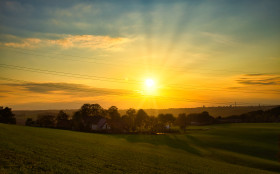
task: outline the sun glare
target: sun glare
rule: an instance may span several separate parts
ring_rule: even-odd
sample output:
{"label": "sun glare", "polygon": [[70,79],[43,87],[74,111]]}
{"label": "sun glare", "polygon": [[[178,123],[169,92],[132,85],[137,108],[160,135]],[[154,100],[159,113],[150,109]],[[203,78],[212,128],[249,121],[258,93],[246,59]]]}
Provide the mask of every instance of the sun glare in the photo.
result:
{"label": "sun glare", "polygon": [[145,83],[147,87],[151,88],[154,87],[155,83],[153,79],[146,79]]}
{"label": "sun glare", "polygon": [[147,78],[146,80],[145,78],[144,85],[143,94],[146,95],[156,95],[157,91],[156,83],[153,79],[149,78]]}

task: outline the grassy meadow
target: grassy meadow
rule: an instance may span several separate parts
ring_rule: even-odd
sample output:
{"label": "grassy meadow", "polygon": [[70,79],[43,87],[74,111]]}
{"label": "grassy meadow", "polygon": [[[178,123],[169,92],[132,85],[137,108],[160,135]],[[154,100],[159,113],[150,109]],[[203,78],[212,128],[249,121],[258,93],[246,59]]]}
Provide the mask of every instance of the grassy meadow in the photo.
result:
{"label": "grassy meadow", "polygon": [[276,173],[280,171],[279,153],[280,123],[259,123],[251,124],[229,124],[205,126],[195,126],[189,127],[185,134],[144,135],[128,135],[98,134],[78,132],[63,130],[0,124],[0,173],[92,173],[202,173],[210,173],[217,174],[234,173],[238,174],[243,173]]}

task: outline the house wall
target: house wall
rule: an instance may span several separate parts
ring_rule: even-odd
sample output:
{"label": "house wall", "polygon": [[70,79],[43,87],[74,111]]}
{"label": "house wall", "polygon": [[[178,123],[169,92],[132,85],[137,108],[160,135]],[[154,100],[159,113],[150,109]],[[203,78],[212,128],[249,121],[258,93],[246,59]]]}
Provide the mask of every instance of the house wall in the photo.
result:
{"label": "house wall", "polygon": [[92,124],[92,130],[98,130],[98,125]]}

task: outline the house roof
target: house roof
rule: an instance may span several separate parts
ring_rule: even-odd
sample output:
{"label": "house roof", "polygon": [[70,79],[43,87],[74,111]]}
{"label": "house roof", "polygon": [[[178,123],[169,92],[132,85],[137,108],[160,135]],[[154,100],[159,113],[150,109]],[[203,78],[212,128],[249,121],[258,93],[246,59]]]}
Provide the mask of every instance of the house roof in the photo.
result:
{"label": "house roof", "polygon": [[105,123],[106,125],[107,120],[105,118],[101,118],[97,124],[99,128],[103,127],[104,125]]}
{"label": "house roof", "polygon": [[86,122],[93,125],[97,125],[98,128],[102,128],[107,122],[106,118],[99,116],[89,116],[91,117],[87,117],[85,120]]}

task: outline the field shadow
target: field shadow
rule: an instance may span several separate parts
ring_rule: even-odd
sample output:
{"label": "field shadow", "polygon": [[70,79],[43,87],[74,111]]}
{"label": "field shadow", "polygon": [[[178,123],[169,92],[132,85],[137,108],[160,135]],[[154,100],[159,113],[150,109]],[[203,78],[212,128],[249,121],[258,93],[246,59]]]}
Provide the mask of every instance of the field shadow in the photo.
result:
{"label": "field shadow", "polygon": [[[221,161],[232,164],[248,167],[276,172],[280,170],[280,165],[277,164],[276,160],[271,158],[273,155],[273,150],[267,149],[260,147],[251,145],[254,143],[256,144],[259,142],[252,142],[250,141],[246,144],[237,144],[239,143],[232,140],[228,142],[223,141],[219,141],[218,139],[210,141],[209,139],[203,140],[192,135],[186,134],[186,138],[191,141],[189,142],[197,147],[200,147],[210,152],[210,156],[207,157],[216,160]],[[224,137],[218,137],[221,139]]]}
{"label": "field shadow", "polygon": [[165,134],[163,135],[110,135],[116,138],[120,138],[124,139],[129,142],[134,143],[146,143],[151,144],[157,146],[166,146],[177,149],[183,150],[190,153],[200,156],[202,156],[201,155],[200,151],[193,147],[186,141],[183,140],[177,137],[181,135]]}

